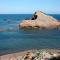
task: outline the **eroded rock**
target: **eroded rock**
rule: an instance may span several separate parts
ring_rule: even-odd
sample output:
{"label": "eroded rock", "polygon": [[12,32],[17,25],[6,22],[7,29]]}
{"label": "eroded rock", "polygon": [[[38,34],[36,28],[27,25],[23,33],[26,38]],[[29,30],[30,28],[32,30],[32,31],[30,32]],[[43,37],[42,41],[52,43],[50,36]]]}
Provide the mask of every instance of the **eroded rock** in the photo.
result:
{"label": "eroded rock", "polygon": [[19,27],[24,28],[28,27],[33,28],[42,28],[40,29],[44,28],[48,29],[52,29],[56,28],[56,29],[60,28],[60,22],[56,19],[51,16],[48,15],[40,11],[36,12],[35,12],[32,18],[28,20],[23,20],[19,25]]}

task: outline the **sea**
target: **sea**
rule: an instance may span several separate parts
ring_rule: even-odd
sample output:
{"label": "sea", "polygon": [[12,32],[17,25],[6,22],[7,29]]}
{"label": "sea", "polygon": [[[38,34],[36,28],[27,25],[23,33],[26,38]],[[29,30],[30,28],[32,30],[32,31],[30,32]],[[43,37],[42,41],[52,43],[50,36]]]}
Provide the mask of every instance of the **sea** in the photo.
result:
{"label": "sea", "polygon": [[[0,55],[4,55],[5,54],[17,52],[22,51],[34,49],[60,49],[60,30],[37,30],[39,29],[35,30],[26,30],[19,28],[19,24],[25,19],[29,19],[34,15],[32,14],[0,14]],[[52,16],[58,20],[60,21],[60,14],[48,14],[48,15]]]}

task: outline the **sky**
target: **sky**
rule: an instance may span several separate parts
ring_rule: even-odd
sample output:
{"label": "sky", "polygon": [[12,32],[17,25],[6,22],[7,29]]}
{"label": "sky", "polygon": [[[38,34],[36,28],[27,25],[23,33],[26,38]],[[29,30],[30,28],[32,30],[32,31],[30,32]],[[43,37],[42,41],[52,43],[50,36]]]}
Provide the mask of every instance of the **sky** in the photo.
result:
{"label": "sky", "polygon": [[60,14],[60,0],[0,0],[0,14],[31,14],[35,12],[36,11],[42,11],[46,13],[53,14]]}

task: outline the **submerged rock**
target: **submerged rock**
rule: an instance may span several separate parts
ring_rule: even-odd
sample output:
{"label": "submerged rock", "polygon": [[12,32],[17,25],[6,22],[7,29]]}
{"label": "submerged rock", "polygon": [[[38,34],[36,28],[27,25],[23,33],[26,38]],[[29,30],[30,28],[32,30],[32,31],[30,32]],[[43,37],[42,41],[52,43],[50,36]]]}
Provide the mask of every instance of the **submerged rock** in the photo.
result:
{"label": "submerged rock", "polygon": [[47,29],[56,29],[60,28],[60,22],[51,16],[48,15],[40,11],[36,12],[35,12],[32,18],[28,20],[23,20],[19,25],[20,28],[28,28],[26,27],[34,28]]}

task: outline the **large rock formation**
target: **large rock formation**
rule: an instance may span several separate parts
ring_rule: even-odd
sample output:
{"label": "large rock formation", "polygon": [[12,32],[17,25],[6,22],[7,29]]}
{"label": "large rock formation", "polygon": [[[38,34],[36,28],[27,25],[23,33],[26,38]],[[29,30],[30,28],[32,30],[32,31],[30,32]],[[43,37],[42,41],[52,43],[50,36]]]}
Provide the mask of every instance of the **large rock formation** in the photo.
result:
{"label": "large rock formation", "polygon": [[24,28],[28,28],[26,27],[32,28],[30,27],[35,28],[42,28],[40,29],[44,28],[48,29],[59,28],[60,24],[60,22],[51,16],[49,16],[46,14],[40,11],[36,12],[35,12],[32,18],[28,20],[24,20],[20,23],[19,27]]}

